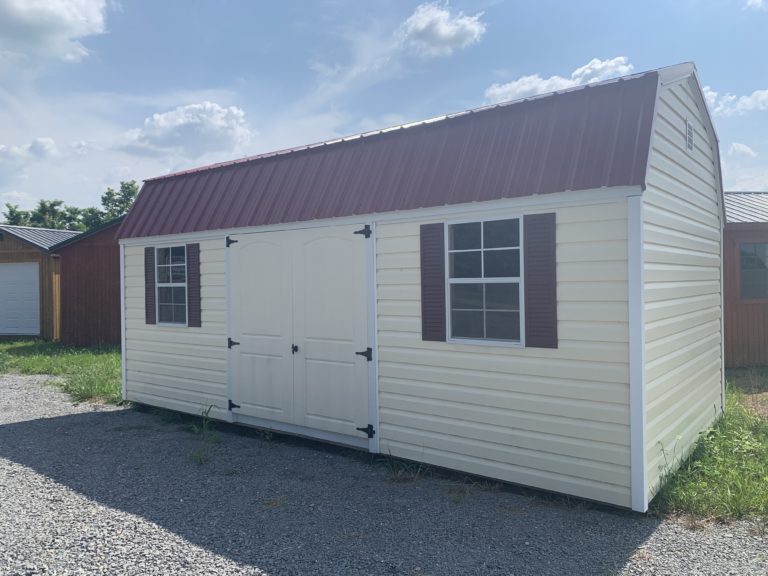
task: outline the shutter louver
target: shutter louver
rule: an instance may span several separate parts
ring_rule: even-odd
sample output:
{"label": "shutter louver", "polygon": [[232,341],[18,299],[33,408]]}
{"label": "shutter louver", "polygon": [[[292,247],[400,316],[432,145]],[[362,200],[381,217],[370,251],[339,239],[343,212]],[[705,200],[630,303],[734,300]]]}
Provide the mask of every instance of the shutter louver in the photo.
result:
{"label": "shutter louver", "polygon": [[186,245],[187,263],[187,293],[188,327],[201,327],[201,316],[200,261],[200,247],[198,243]]}
{"label": "shutter louver", "polygon": [[145,324],[156,324],[156,301],[155,278],[155,247],[145,247],[144,252],[145,282]]}
{"label": "shutter louver", "polygon": [[556,247],[556,220],[555,213],[524,215],[524,266],[525,320],[525,346],[536,348],[558,348],[557,314]]}
{"label": "shutter louver", "polygon": [[446,341],[445,265],[445,240],[443,223],[421,224],[420,231],[421,298],[422,332],[422,339],[426,341]]}

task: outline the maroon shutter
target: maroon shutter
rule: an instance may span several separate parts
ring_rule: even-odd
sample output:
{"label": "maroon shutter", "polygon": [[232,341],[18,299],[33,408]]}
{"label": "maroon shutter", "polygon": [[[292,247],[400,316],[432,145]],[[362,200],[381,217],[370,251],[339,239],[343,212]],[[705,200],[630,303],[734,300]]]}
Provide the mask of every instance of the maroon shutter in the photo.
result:
{"label": "maroon shutter", "polygon": [[145,280],[145,320],[146,324],[156,324],[156,301],[155,278],[155,247],[145,247],[144,254]]}
{"label": "maroon shutter", "polygon": [[421,297],[422,331],[422,339],[429,341],[446,341],[445,268],[444,223],[438,223],[421,225],[420,230]]}
{"label": "maroon shutter", "polygon": [[200,248],[198,243],[186,244],[187,262],[187,291],[188,327],[201,327],[201,301],[200,278]]}
{"label": "maroon shutter", "polygon": [[548,348],[558,348],[557,316],[556,249],[556,221],[554,212],[524,216],[524,267],[525,319],[525,347]]}

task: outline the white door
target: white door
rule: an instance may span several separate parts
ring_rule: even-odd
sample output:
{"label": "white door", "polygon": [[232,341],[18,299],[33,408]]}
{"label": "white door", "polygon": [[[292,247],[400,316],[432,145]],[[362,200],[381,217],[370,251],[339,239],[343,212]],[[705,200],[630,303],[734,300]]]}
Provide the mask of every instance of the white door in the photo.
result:
{"label": "white door", "polygon": [[39,335],[40,327],[39,266],[37,262],[25,262],[23,263],[6,263],[0,264],[0,335]]}
{"label": "white door", "polygon": [[278,429],[359,445],[367,445],[368,435],[357,429],[369,426],[369,361],[364,354],[368,347],[368,286],[367,257],[369,240],[355,232],[362,226],[345,226],[262,233],[232,236],[230,251],[231,337],[236,343],[231,348],[231,394],[233,419],[268,426],[270,421],[283,424]]}
{"label": "white door", "polygon": [[237,343],[232,346],[232,363],[233,401],[239,405],[238,413],[254,417],[293,423],[293,410],[292,305],[291,248],[288,237],[284,232],[236,236],[237,242],[230,247],[231,290],[231,339]]}
{"label": "white door", "polygon": [[355,429],[368,425],[368,360],[360,354],[369,346],[367,330],[367,241],[354,233],[358,226],[305,230],[296,232],[294,250],[294,338],[299,349],[295,357],[295,378],[294,391],[296,424],[339,434],[360,436],[361,432]]}

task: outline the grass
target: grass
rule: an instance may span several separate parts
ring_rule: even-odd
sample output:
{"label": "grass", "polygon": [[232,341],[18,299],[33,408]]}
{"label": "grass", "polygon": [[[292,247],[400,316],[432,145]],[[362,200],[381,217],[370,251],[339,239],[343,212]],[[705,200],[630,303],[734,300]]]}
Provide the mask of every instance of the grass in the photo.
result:
{"label": "grass", "polygon": [[763,409],[765,405],[762,399],[768,394],[768,368],[729,370],[725,413],[714,426],[702,435],[690,456],[684,460],[680,469],[667,478],[654,503],[657,510],[662,512],[689,514],[720,520],[739,518],[753,518],[764,522],[768,517],[768,417]]}
{"label": "grass", "polygon": [[91,401],[117,403],[121,403],[121,362],[119,349],[115,347],[85,348],[70,347],[40,340],[25,339],[21,340],[0,340],[0,373],[16,373],[34,375],[50,375],[60,377],[59,385],[77,401]]}

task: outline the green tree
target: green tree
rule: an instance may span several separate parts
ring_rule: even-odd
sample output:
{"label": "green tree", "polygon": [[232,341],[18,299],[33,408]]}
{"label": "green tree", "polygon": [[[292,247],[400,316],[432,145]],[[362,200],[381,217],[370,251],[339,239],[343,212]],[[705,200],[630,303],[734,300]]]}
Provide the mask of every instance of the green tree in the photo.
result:
{"label": "green tree", "polygon": [[118,192],[109,186],[101,198],[102,207],[107,220],[113,219],[121,216],[127,213],[139,192],[139,188],[135,180],[129,181],[121,181]]}
{"label": "green tree", "polygon": [[105,221],[105,214],[99,208],[93,207],[88,207],[81,210],[80,215],[80,221],[85,230],[91,230],[100,227]]}
{"label": "green tree", "polygon": [[30,216],[30,223],[33,227],[56,229],[64,229],[66,222],[65,213],[62,208],[65,203],[61,200],[44,200],[40,199],[38,203],[37,207],[32,210]]}
{"label": "green tree", "polygon": [[3,213],[5,223],[9,225],[26,226],[30,226],[30,211],[20,210],[18,205],[13,205],[9,203],[5,204],[6,209]]}

